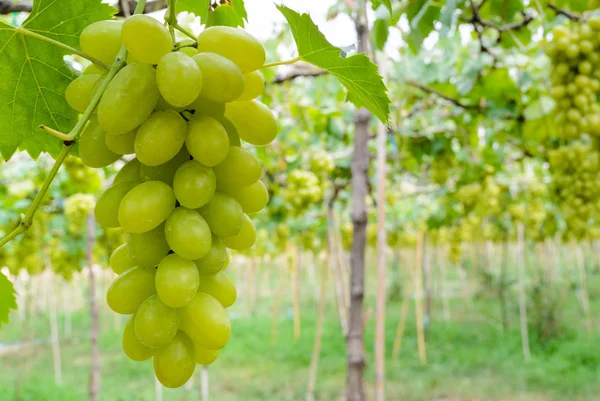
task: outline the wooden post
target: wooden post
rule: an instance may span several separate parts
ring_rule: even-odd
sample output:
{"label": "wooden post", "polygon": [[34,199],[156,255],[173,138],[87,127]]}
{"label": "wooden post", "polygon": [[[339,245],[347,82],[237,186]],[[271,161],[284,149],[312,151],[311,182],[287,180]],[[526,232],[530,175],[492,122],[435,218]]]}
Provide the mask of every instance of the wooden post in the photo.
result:
{"label": "wooden post", "polygon": [[396,361],[398,358],[402,343],[402,341],[405,329],[406,321],[408,314],[410,300],[410,296],[413,288],[414,278],[416,267],[411,263],[406,263],[407,268],[409,273],[404,290],[402,307],[401,308],[400,319],[397,327],[396,332],[392,354],[392,360]]}
{"label": "wooden post", "polygon": [[522,344],[523,353],[525,361],[529,362],[531,358],[528,333],[528,322],[527,313],[525,279],[525,251],[524,228],[523,224],[520,222],[517,229],[518,241],[517,262],[519,287],[519,301],[520,321],[520,325]]}
{"label": "wooden post", "polygon": [[58,386],[62,385],[62,376],[61,355],[59,335],[57,311],[57,302],[55,290],[55,284],[53,274],[51,270],[47,269],[45,274],[47,277],[47,291],[49,311],[51,336],[51,343],[55,384]]}
{"label": "wooden post", "polygon": [[98,343],[99,325],[99,321],[98,308],[96,302],[96,288],[93,264],[93,250],[95,238],[95,220],[93,214],[90,214],[87,219],[87,236],[86,240],[87,246],[86,255],[89,277],[89,300],[91,319],[91,368],[89,386],[89,395],[91,401],[98,401],[100,388],[100,356]]}
{"label": "wooden post", "polygon": [[442,298],[442,303],[444,320],[447,322],[451,320],[451,313],[449,303],[449,294],[446,293],[446,282],[447,278],[446,271],[446,257],[442,258],[441,263],[440,261],[439,252],[442,248],[436,247],[434,255],[435,256],[436,264],[439,268],[440,281],[439,290],[440,295]]}
{"label": "wooden post", "polygon": [[345,339],[348,334],[348,307],[343,289],[343,282],[341,278],[341,273],[336,255],[336,244],[334,232],[335,228],[333,224],[333,218],[334,216],[333,209],[330,204],[327,209],[327,218],[328,222],[327,227],[328,253],[333,279],[340,323],[344,337]]}
{"label": "wooden post", "polygon": [[321,266],[321,289],[319,299],[319,305],[315,335],[313,350],[309,374],[307,397],[306,396],[307,401],[314,401],[314,395],[316,384],[322,339],[323,325],[326,307],[327,295],[327,286],[328,270],[327,263],[323,263]]}
{"label": "wooden post", "polygon": [[506,291],[507,287],[506,272],[508,267],[509,253],[509,244],[507,238],[502,245],[502,259],[499,264],[500,274],[500,280],[499,293],[501,313],[502,324],[504,333],[508,331],[509,326],[508,307],[507,308]]}
{"label": "wooden post", "polygon": [[427,233],[423,233],[422,265],[421,269],[423,276],[424,302],[425,300],[423,327],[425,340],[427,341],[429,337],[429,330],[431,323],[432,294],[432,278],[430,258],[428,256],[428,252]]}
{"label": "wooden post", "polygon": [[424,331],[423,304],[423,300],[424,296],[422,283],[424,243],[425,241],[424,234],[420,231],[417,236],[417,245],[415,269],[415,306],[416,320],[417,338],[419,357],[422,364],[426,364],[426,347]]}
{"label": "wooden post", "polygon": [[156,401],[163,401],[163,387],[162,385],[156,377],[155,380],[155,397]]}
{"label": "wooden post", "polygon": [[[275,344],[277,339],[277,333],[279,313],[279,308],[283,291],[284,283],[284,275],[282,271],[283,269],[279,267],[275,298],[273,305],[272,316],[271,344]],[[277,270],[278,265],[276,260],[275,263],[275,267]]]}
{"label": "wooden post", "polygon": [[294,261],[294,255],[290,252],[289,258],[292,278],[293,304],[293,316],[294,338],[296,342],[300,339],[301,331],[300,287],[300,268],[301,248],[297,246],[296,249],[296,256]]}
{"label": "wooden post", "polygon": [[581,302],[584,315],[586,329],[589,337],[593,336],[593,324],[590,315],[590,305],[589,296],[587,288],[587,277],[584,257],[583,250],[581,244],[577,244],[575,249],[575,253],[577,262],[576,264],[578,273],[580,292]]}
{"label": "wooden post", "polygon": [[202,366],[201,369],[201,397],[202,401],[209,401],[209,370],[208,366]]}

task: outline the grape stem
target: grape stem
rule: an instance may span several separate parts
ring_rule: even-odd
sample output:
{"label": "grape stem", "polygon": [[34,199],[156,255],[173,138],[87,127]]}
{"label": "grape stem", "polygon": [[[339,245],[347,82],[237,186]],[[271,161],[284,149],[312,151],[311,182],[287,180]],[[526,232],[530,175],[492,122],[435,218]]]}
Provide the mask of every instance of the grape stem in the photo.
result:
{"label": "grape stem", "polygon": [[80,56],[90,61],[99,67],[108,71],[110,67],[101,61],[83,52],[65,44],[45,36],[41,35],[22,27],[16,28],[16,32],[23,34],[23,35],[38,39],[46,42],[61,48],[69,52]]}
{"label": "grape stem", "polygon": [[168,11],[166,15],[165,16],[165,20],[168,24],[169,26],[169,31],[171,35],[172,39],[173,43],[174,42],[176,41],[175,32],[174,26],[172,22],[177,22],[175,4],[175,0],[168,0]]}
{"label": "grape stem", "polygon": [[175,23],[173,24],[172,25],[169,21],[170,26],[178,30],[190,38],[195,41],[197,40],[197,37],[190,31],[183,27],[175,20]]}
{"label": "grape stem", "polygon": [[42,129],[48,133],[64,141],[73,141],[75,138],[71,135],[65,134],[52,128],[46,126],[42,124],[38,128]]}
{"label": "grape stem", "polygon": [[302,61],[301,57],[297,56],[299,57],[297,57],[293,59],[280,61],[268,63],[263,65],[261,68],[266,68],[278,66],[282,65],[286,65],[293,64],[297,62]]}
{"label": "grape stem", "polygon": [[[73,148],[77,140],[87,125],[90,118],[95,111],[105,90],[118,72],[124,67],[127,54],[126,46],[122,46],[114,62],[102,84],[79,120],[69,134],[64,134],[50,128],[44,127],[45,130],[55,136],[58,134],[62,135],[64,143],[61,151],[33,202],[15,229],[0,240],[0,248],[22,233],[28,230],[32,223],[35,215],[61,166]],[[134,13],[139,14],[144,11],[146,0],[139,0]],[[39,35],[44,40],[49,38]]]}

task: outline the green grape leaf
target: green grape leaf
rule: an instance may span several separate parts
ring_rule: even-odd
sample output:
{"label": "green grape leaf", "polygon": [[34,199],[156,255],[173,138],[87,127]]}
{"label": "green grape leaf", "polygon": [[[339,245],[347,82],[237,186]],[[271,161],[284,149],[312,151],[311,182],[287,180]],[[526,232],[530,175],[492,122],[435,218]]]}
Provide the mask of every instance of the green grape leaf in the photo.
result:
{"label": "green grape leaf", "polygon": [[407,16],[409,20],[411,29],[408,38],[408,42],[412,50],[416,52],[420,47],[425,38],[435,29],[435,21],[440,18],[441,10],[440,6],[432,0],[416,0],[411,2],[406,11]]}
{"label": "green grape leaf", "polygon": [[455,16],[455,14],[457,7],[457,0],[447,0],[444,6],[441,11],[439,20],[442,26],[439,32],[440,37],[446,37],[450,31],[452,27]]}
{"label": "green grape leaf", "polygon": [[281,4],[278,9],[283,14],[291,28],[297,46],[300,59],[323,69],[335,76],[348,89],[348,99],[358,107],[364,106],[383,122],[388,122],[391,101],[388,96],[386,87],[382,78],[379,74],[377,68],[365,54],[356,54],[345,58],[341,50],[329,43],[308,14],[300,14]]}
{"label": "green grape leaf", "polygon": [[381,2],[389,11],[391,15],[393,12],[392,7],[391,0],[381,0]]}
{"label": "green grape leaf", "polygon": [[0,330],[3,323],[8,324],[9,320],[10,310],[17,310],[16,296],[16,292],[12,284],[7,277],[0,273]]}
{"label": "green grape leaf", "polygon": [[231,4],[224,4],[220,5],[213,11],[208,13],[208,16],[206,24],[207,27],[218,25],[222,25],[236,27],[244,27],[245,23],[247,20],[247,14],[243,0],[229,0]]}
{"label": "green grape leaf", "polygon": [[212,0],[177,0],[176,7],[175,7],[177,12],[189,12],[194,14],[199,17],[202,23],[206,23],[208,16],[209,8]]}
{"label": "green grape leaf", "polygon": [[556,102],[553,98],[546,96],[542,96],[537,100],[531,103],[525,108],[524,113],[525,118],[529,121],[534,120],[550,115],[555,108]]}
{"label": "green grape leaf", "polygon": [[389,29],[388,22],[383,19],[376,19],[373,26],[372,30],[373,38],[374,45],[377,50],[383,50],[388,38],[389,34]]}
{"label": "green grape leaf", "polygon": [[501,1],[487,1],[481,8],[480,13],[482,18],[487,19],[496,19],[500,18],[503,22],[513,22],[516,14],[524,9],[524,4],[522,0],[505,0]]}
{"label": "green grape leaf", "polygon": [[[0,153],[7,161],[18,148],[25,150],[35,159],[44,151],[54,155],[59,153],[62,143],[38,128],[41,123],[67,133],[77,121],[77,113],[69,107],[64,97],[66,87],[77,75],[63,59],[69,53],[63,49],[39,39],[26,36],[17,28],[0,22],[0,76],[2,80],[0,88]],[[116,12],[114,8],[97,0],[36,0],[29,16],[23,23],[22,28],[64,43],[72,47],[79,48],[78,39],[80,32],[90,23],[110,18]]]}

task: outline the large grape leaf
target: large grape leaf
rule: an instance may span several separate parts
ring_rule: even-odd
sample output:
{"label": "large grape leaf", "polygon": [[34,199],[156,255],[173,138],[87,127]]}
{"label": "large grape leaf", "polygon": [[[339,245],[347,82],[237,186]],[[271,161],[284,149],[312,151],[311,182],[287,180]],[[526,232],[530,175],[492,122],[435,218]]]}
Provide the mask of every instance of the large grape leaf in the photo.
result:
{"label": "large grape leaf", "polygon": [[189,12],[194,14],[200,18],[202,23],[206,22],[208,15],[208,11],[212,0],[177,0],[176,7],[176,12]]}
{"label": "large grape leaf", "polygon": [[11,310],[17,310],[16,296],[16,292],[13,287],[12,283],[9,281],[7,277],[0,273],[0,330],[3,323],[9,324],[9,315]]}
{"label": "large grape leaf", "polygon": [[435,21],[440,18],[441,10],[439,3],[432,0],[416,0],[411,2],[406,11],[407,16],[409,20],[411,29],[408,35],[408,42],[412,50],[416,52],[420,47],[425,38],[435,29]]}
{"label": "large grape leaf", "polygon": [[[70,108],[64,98],[65,88],[77,75],[64,60],[64,56],[70,54],[65,50],[39,39],[26,36],[17,28],[0,22],[0,133],[0,154],[8,160],[18,148],[25,150],[35,159],[43,151],[56,155],[60,150],[61,142],[40,130],[37,126],[44,124],[67,133],[76,122],[77,113]],[[88,25],[96,21],[110,18],[116,12],[114,8],[97,0],[35,0],[31,13],[21,27],[79,49],[78,39],[80,32]]]}
{"label": "large grape leaf", "polygon": [[386,88],[375,64],[364,54],[356,54],[346,58],[340,49],[333,46],[319,30],[308,14],[300,14],[281,4],[278,9],[283,14],[291,28],[298,50],[299,58],[327,71],[336,77],[348,89],[348,99],[359,107],[364,106],[382,121],[387,122],[389,117],[390,103]]}
{"label": "large grape leaf", "polygon": [[229,0],[229,2],[218,6],[213,12],[209,12],[206,24],[207,27],[218,25],[223,25],[237,27],[244,27],[245,23],[248,19],[247,14],[243,0]]}

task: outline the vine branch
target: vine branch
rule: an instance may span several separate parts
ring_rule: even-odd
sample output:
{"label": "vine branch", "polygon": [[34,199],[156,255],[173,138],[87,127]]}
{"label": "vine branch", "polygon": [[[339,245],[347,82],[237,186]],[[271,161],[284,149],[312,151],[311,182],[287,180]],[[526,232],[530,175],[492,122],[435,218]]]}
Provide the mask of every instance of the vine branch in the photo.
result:
{"label": "vine branch", "polygon": [[580,15],[575,13],[568,10],[562,9],[558,7],[553,3],[548,3],[548,7],[554,11],[556,15],[562,15],[573,21],[579,21],[583,18]]}
{"label": "vine branch", "polygon": [[413,80],[406,80],[405,83],[410,86],[412,86],[430,94],[432,94],[457,106],[467,110],[481,109],[480,105],[472,105],[463,103],[457,99],[448,96],[437,90],[417,82]]}

